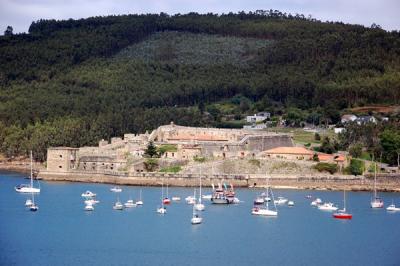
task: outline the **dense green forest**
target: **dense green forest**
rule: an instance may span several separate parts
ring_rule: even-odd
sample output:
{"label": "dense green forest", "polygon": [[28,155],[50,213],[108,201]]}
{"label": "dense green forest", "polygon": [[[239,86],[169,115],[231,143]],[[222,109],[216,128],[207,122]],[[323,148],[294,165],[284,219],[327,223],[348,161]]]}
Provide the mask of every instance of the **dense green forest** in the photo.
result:
{"label": "dense green forest", "polygon": [[42,20],[32,23],[27,34],[8,34],[0,37],[0,150],[8,156],[27,154],[27,150],[34,149],[37,159],[44,160],[47,146],[76,146],[95,144],[101,138],[108,138],[130,132],[142,132],[173,121],[180,125],[227,126],[221,114],[240,119],[247,113],[267,110],[275,114],[323,124],[338,122],[342,109],[372,104],[400,104],[400,35],[399,31],[387,32],[376,26],[369,28],[358,25],[321,22],[315,19],[271,10],[266,11],[231,13],[222,15],[189,13],[171,16],[163,14],[113,16],[64,21]]}

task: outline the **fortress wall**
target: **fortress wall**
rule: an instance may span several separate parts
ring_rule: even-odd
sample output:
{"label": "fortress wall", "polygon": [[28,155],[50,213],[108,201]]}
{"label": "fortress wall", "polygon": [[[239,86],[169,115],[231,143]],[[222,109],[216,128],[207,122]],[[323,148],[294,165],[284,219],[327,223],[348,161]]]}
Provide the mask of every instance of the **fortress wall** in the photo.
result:
{"label": "fortress wall", "polygon": [[273,136],[249,136],[247,140],[245,141],[243,150],[260,151],[262,151],[278,147],[290,147],[294,146],[292,139],[289,135],[277,135]]}

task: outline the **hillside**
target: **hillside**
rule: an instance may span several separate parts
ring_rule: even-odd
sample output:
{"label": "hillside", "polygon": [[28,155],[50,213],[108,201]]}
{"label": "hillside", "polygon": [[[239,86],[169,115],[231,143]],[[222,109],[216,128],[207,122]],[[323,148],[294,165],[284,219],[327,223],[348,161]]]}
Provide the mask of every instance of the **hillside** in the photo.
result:
{"label": "hillside", "polygon": [[231,116],[240,119],[244,114],[267,110],[278,114],[294,112],[304,119],[318,117],[317,123],[327,121],[336,122],[342,110],[371,104],[396,105],[400,104],[400,36],[398,32],[387,32],[378,28],[368,28],[340,23],[325,23],[298,15],[286,15],[276,11],[261,11],[254,13],[244,13],[221,15],[200,15],[195,13],[171,16],[164,14],[115,16],[63,21],[42,20],[32,24],[28,34],[0,37],[0,129],[1,151],[9,156],[24,154],[30,149],[35,149],[37,159],[44,159],[46,146],[79,146],[93,144],[99,139],[120,135],[127,132],[142,132],[174,120],[179,125],[225,126],[224,117]]}

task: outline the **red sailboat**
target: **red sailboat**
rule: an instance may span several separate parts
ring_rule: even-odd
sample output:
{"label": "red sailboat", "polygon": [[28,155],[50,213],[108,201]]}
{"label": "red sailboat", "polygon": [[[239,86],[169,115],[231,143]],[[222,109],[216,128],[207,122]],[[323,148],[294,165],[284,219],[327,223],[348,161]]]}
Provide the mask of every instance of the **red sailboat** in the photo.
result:
{"label": "red sailboat", "polygon": [[340,219],[352,219],[352,214],[346,212],[346,205],[345,190],[344,192],[344,208],[341,210],[339,210],[333,214],[333,218]]}

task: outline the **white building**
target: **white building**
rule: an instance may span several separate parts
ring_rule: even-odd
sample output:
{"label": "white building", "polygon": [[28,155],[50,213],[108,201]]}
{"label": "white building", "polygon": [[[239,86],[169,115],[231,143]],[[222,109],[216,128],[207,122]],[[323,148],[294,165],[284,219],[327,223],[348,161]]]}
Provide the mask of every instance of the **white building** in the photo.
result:
{"label": "white building", "polygon": [[247,122],[250,123],[255,123],[263,121],[270,118],[270,116],[271,116],[269,112],[260,112],[251,116],[247,116],[246,119]]}

